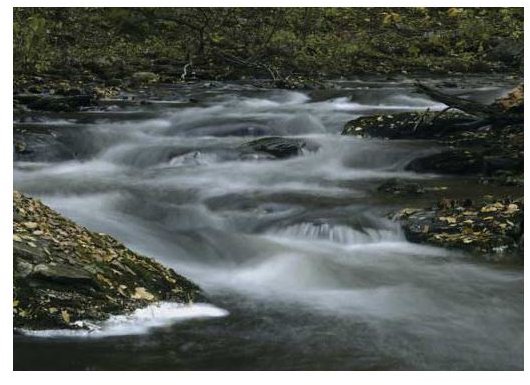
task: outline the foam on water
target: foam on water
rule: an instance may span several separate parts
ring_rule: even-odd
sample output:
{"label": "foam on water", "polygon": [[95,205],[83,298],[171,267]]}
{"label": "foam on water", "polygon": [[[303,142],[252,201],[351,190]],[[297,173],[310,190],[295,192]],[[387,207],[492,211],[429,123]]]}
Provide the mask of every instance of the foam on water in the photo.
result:
{"label": "foam on water", "polygon": [[198,318],[223,317],[229,314],[226,310],[204,303],[200,303],[188,305],[166,302],[152,305],[145,308],[139,309],[129,315],[120,315],[112,316],[107,320],[100,323],[96,323],[85,321],[77,321],[79,326],[84,327],[83,329],[75,330],[56,329],[44,330],[20,330],[25,335],[40,337],[102,337],[126,335],[144,334],[154,328],[163,327],[181,321]]}
{"label": "foam on water", "polygon": [[275,229],[271,232],[280,236],[299,238],[303,238],[311,240],[318,239],[344,244],[362,244],[385,241],[397,240],[401,240],[400,234],[395,231],[382,229],[367,228],[362,231],[357,231],[347,226],[341,225],[331,225],[327,223],[309,223],[305,222],[286,227],[286,228]]}

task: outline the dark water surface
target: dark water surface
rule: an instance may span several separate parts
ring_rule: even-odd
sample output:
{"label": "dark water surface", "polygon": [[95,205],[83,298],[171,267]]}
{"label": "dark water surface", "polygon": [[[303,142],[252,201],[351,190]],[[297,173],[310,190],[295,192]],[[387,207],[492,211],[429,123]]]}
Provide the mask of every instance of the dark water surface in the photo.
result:
{"label": "dark water surface", "polygon": [[[484,263],[454,252],[408,243],[397,226],[384,217],[397,204],[373,192],[376,186],[390,177],[412,178],[433,186],[449,186],[453,194],[481,195],[487,191],[472,181],[406,172],[403,167],[416,156],[440,150],[432,143],[364,139],[338,136],[345,122],[357,116],[379,112],[391,113],[428,108],[442,110],[443,106],[412,92],[411,81],[371,79],[338,83],[339,89],[306,92],[260,89],[247,84],[194,85],[160,89],[153,105],[131,106],[115,101],[109,111],[46,116],[37,123],[15,123],[15,130],[54,131],[60,143],[43,143],[44,152],[15,161],[14,188],[41,198],[43,202],[88,228],[112,234],[134,250],[152,256],[201,285],[214,305],[229,312],[225,317],[202,316],[171,322],[171,318],[139,334],[129,323],[118,324],[119,335],[85,336],[54,335],[14,337],[14,369],[234,369],[451,370],[517,370],[523,368],[523,269]],[[307,138],[321,146],[317,152],[281,161],[240,158],[235,147],[255,137],[269,135]],[[481,77],[468,79],[465,88],[456,90],[481,101],[492,101],[512,86],[508,81]]]}

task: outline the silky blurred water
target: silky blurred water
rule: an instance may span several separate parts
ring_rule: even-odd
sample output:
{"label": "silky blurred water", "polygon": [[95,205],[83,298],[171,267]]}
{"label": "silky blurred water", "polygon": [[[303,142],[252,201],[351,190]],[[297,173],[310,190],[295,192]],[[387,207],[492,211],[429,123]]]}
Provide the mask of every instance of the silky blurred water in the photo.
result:
{"label": "silky blurred water", "polygon": [[[43,202],[88,228],[112,234],[134,250],[157,259],[198,283],[218,310],[214,313],[187,313],[190,317],[167,317],[160,323],[161,312],[136,317],[135,323],[119,318],[101,338],[53,333],[14,337],[15,369],[293,369],[391,370],[409,369],[510,370],[523,369],[523,269],[482,263],[459,253],[408,243],[398,227],[384,216],[393,206],[374,198],[374,188],[388,178],[400,177],[431,181],[440,177],[406,172],[403,167],[416,156],[438,150],[433,143],[365,139],[339,136],[344,123],[358,116],[377,112],[392,113],[427,108],[435,110],[445,107],[413,92],[409,81],[374,81],[338,82],[341,87],[330,91],[292,91],[259,89],[243,84],[221,84],[218,88],[176,87],[170,99],[147,106],[117,107],[110,112],[79,113],[68,116],[49,116],[34,126],[54,127],[77,156],[14,161],[14,188],[41,198]],[[256,137],[273,135],[303,138],[319,146],[318,151],[285,160],[255,160],[238,157],[237,146]],[[511,85],[480,80],[463,90],[477,100],[493,100]],[[186,103],[190,96],[200,103]]]}

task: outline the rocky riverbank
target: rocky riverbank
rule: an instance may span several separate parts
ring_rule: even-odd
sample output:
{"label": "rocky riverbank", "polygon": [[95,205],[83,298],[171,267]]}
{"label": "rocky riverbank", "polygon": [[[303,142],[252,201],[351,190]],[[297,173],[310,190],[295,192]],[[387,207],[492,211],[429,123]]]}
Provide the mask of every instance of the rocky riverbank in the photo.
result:
{"label": "rocky riverbank", "polygon": [[475,203],[470,200],[463,201],[443,199],[431,208],[423,209],[404,208],[391,217],[401,222],[407,239],[412,242],[423,243],[439,246],[464,250],[476,255],[483,256],[491,260],[522,259],[524,246],[523,225],[523,216],[524,206],[522,198],[513,200],[507,199],[502,201],[490,196],[480,202]]}
{"label": "rocky riverbank", "polygon": [[[409,171],[471,177],[477,181],[476,191],[469,192],[473,199],[452,196],[445,186],[442,199],[428,207],[404,208],[390,216],[401,222],[406,235],[410,241],[460,249],[496,260],[515,255],[523,259],[523,200],[522,195],[524,155],[524,126],[522,122],[512,121],[511,114],[506,121],[493,121],[489,118],[481,120],[470,114],[456,110],[430,111],[421,111],[360,117],[347,123],[341,134],[368,138],[372,137],[393,140],[427,140],[439,148],[436,152],[411,160],[404,168]],[[440,197],[440,190],[434,191],[412,181],[396,180],[381,185],[377,191],[399,197],[422,195],[424,199],[430,195]],[[524,103],[523,87],[519,86],[505,97],[498,100],[492,106],[499,106],[510,114],[514,112],[521,113]],[[488,194],[480,195],[481,185],[494,185],[512,189],[511,193],[495,196]]]}
{"label": "rocky riverbank", "polygon": [[159,301],[189,303],[203,298],[200,288],[180,275],[149,258],[139,255],[108,235],[90,231],[65,218],[39,201],[15,191],[13,195],[13,279],[14,283],[13,300],[13,317],[15,329],[47,329],[51,328],[76,329],[85,327],[84,321],[101,321],[113,314],[125,314]]}

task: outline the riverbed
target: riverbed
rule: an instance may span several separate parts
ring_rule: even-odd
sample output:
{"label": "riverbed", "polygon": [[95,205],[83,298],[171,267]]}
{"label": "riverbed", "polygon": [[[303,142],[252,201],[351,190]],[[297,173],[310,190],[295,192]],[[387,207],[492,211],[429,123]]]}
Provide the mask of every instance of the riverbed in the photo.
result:
{"label": "riverbed", "polygon": [[[225,83],[203,82],[185,85],[159,87],[156,91],[140,90],[128,99],[107,100],[105,109],[66,114],[35,114],[29,119],[15,119],[15,132],[43,132],[40,150],[14,161],[14,188],[39,198],[59,212],[90,229],[111,234],[132,249],[166,264],[202,287],[211,303],[224,311],[213,318],[205,314],[159,322],[148,328],[135,328],[125,321],[116,334],[14,336],[14,369],[263,370],[523,370],[523,267],[495,264],[458,252],[408,242],[397,224],[387,219],[387,214],[404,203],[377,193],[377,186],[391,178],[404,178],[449,190],[453,195],[473,197],[488,193],[491,186],[480,186],[474,179],[405,172],[404,165],[419,156],[441,150],[437,144],[424,141],[393,141],[340,136],[344,123],[359,116],[382,112],[386,114],[423,109],[440,110],[445,107],[413,92],[413,80],[372,78],[334,82],[333,89],[307,91],[270,89],[243,82]],[[311,141],[319,149],[283,160],[238,156],[239,145],[261,136],[281,136]],[[468,77],[455,92],[483,102],[496,99],[517,82],[498,78]],[[414,203],[422,206],[432,201],[417,199]],[[131,102],[133,96],[146,102]]]}

